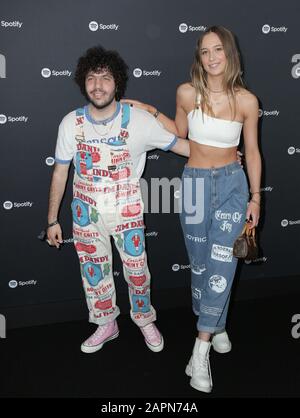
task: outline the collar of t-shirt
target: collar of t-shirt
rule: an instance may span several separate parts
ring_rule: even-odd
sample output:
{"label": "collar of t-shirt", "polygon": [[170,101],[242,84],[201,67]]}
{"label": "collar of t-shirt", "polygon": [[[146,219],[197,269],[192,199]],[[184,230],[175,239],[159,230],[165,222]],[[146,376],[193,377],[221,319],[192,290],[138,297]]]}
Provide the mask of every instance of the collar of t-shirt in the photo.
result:
{"label": "collar of t-shirt", "polygon": [[88,105],[87,105],[84,107],[85,115],[88,121],[94,124],[101,125],[105,125],[110,122],[114,119],[119,115],[121,109],[121,105],[120,102],[116,102],[117,106],[115,111],[113,114],[113,115],[106,119],[100,120],[94,120],[90,114]]}

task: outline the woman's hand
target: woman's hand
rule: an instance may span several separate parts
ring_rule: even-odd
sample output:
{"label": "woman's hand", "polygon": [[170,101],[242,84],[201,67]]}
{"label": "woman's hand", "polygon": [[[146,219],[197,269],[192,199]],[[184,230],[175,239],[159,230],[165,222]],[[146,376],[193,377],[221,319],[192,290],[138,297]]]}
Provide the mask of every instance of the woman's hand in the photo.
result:
{"label": "woman's hand", "polygon": [[260,202],[257,202],[259,201],[253,199],[249,201],[246,213],[246,219],[250,221],[251,221],[250,229],[257,226],[259,221],[260,211]]}
{"label": "woman's hand", "polygon": [[141,109],[146,111],[154,115],[157,110],[154,106],[140,102],[140,101],[129,99],[123,99],[122,98],[121,103],[126,103]]}

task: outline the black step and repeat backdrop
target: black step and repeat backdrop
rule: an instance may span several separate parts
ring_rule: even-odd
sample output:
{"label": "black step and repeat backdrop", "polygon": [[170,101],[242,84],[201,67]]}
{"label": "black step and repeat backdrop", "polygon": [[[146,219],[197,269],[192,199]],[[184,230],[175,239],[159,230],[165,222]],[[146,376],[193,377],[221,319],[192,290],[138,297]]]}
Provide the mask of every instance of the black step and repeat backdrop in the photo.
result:
{"label": "black step and repeat backdrop", "polygon": [[[244,78],[248,87],[260,100],[260,144],[263,157],[264,169],[262,188],[264,205],[260,233],[261,254],[255,262],[241,265],[238,272],[241,283],[255,279],[268,279],[271,290],[273,278],[299,275],[300,190],[298,185],[300,154],[299,119],[300,77],[300,3],[296,0],[276,1],[268,0],[260,1],[216,0],[212,3],[196,0],[175,1],[169,0],[116,0],[109,2],[102,0],[25,0],[0,0],[0,89],[1,185],[0,204],[1,218],[0,313],[5,314],[9,326],[25,325],[46,321],[68,320],[77,317],[87,317],[77,259],[72,243],[70,206],[71,200],[71,180],[59,215],[64,231],[64,246],[59,252],[36,239],[46,221],[48,193],[58,125],[65,114],[85,103],[73,80],[74,70],[79,56],[89,47],[99,44],[119,51],[130,67],[130,77],[127,96],[151,103],[170,116],[174,116],[176,86],[188,80],[197,38],[211,24],[221,24],[232,30],[237,36],[242,55]],[[153,279],[153,296],[161,291],[163,295],[159,308],[167,306],[175,289],[188,292],[190,271],[177,214],[146,214],[148,256]],[[169,153],[155,151],[149,154],[144,177],[149,183],[151,178],[179,178],[186,159]],[[127,291],[123,281],[121,265],[116,255],[114,271],[119,295],[125,295]],[[260,294],[259,283],[255,293]]]}

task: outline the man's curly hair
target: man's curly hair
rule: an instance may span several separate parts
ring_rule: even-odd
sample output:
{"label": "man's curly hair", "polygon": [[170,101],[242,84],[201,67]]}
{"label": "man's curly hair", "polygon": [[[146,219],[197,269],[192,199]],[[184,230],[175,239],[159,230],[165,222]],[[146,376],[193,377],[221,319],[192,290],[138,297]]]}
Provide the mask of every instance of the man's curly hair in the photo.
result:
{"label": "man's curly hair", "polygon": [[117,51],[107,50],[100,45],[88,49],[85,54],[78,59],[77,67],[75,73],[74,80],[78,85],[82,94],[89,100],[86,92],[85,85],[86,76],[90,71],[97,72],[101,70],[108,70],[112,75],[114,79],[116,87],[116,92],[115,96],[116,100],[120,100],[124,96],[126,89],[128,77],[128,66],[118,53]]}

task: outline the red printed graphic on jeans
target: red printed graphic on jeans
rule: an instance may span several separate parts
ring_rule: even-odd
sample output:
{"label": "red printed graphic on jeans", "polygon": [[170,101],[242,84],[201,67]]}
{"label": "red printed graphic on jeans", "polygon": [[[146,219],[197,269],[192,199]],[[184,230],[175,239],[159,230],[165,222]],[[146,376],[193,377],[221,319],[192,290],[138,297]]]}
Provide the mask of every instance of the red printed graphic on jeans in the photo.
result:
{"label": "red printed graphic on jeans", "polygon": [[146,279],[146,275],[139,276],[135,276],[131,275],[130,274],[129,279],[135,286],[141,286],[145,283]]}
{"label": "red printed graphic on jeans", "polygon": [[135,247],[136,251],[140,250],[139,249],[140,240],[140,236],[136,233],[132,238],[132,241]]}
{"label": "red printed graphic on jeans", "polygon": [[102,301],[100,301],[99,300],[95,303],[94,307],[101,310],[110,309],[112,306],[112,300],[110,299]]}
{"label": "red printed graphic on jeans", "polygon": [[89,272],[90,277],[93,277],[95,273],[94,270],[94,268],[93,267],[89,267],[88,270],[88,274]]}
{"label": "red printed graphic on jeans", "polygon": [[78,206],[77,204],[76,209],[77,218],[80,220],[82,214],[82,210],[79,204]]}
{"label": "red printed graphic on jeans", "polygon": [[121,214],[124,217],[132,217],[136,216],[141,213],[141,205],[140,203],[136,203],[134,204],[128,205],[123,208]]}
{"label": "red printed graphic on jeans", "polygon": [[78,242],[75,245],[76,250],[79,252],[86,252],[90,254],[96,252],[96,246],[94,245],[90,245]]}
{"label": "red printed graphic on jeans", "polygon": [[144,301],[139,299],[136,301],[137,306],[140,308],[142,308],[144,305]]}

